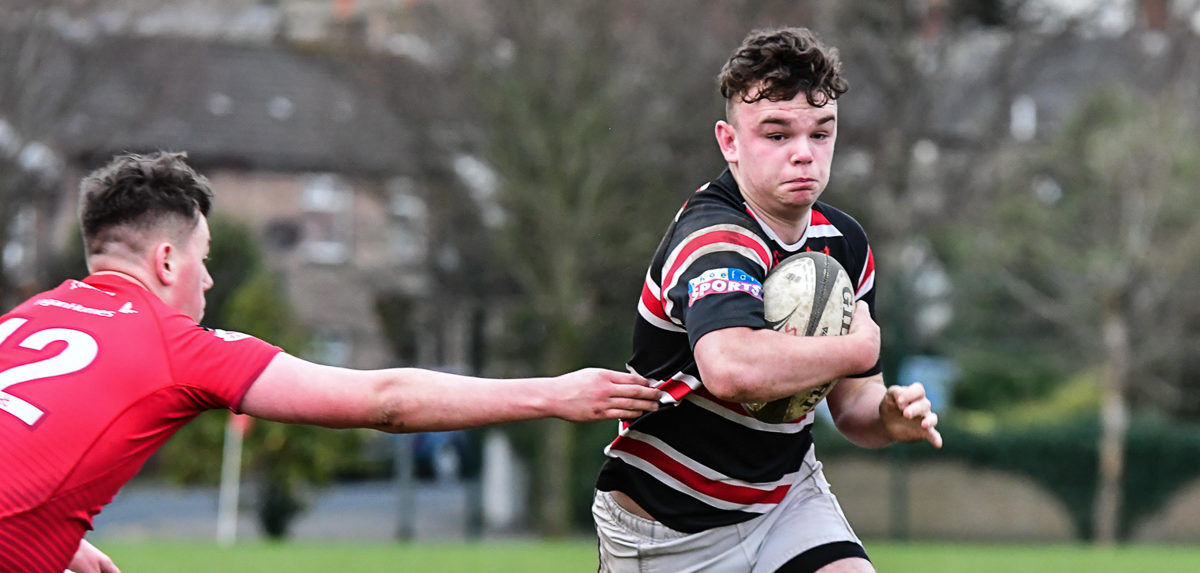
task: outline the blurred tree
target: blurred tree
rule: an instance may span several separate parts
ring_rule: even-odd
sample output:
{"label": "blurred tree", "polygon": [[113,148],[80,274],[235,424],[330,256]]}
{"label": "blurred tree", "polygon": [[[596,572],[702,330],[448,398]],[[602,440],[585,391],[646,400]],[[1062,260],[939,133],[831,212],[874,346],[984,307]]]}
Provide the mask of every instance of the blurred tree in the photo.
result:
{"label": "blurred tree", "polygon": [[[136,103],[125,99],[127,116],[100,129],[94,129],[87,104],[110,79],[110,68],[96,63],[109,59],[121,59],[105,41],[105,28],[98,14],[106,10],[104,3],[93,0],[2,0],[0,24],[0,244],[9,255],[0,268],[0,304],[6,308],[51,283],[51,277],[64,271],[53,258],[51,245],[59,246],[51,220],[53,211],[61,206],[61,195],[76,189],[79,163],[93,164],[92,152],[128,149],[121,139],[142,124],[161,101],[160,86],[140,91]],[[150,55],[180,66],[180,53]],[[140,9],[129,6],[126,16],[134,16]]]}
{"label": "blurred tree", "polygon": [[[36,240],[32,228],[12,229],[22,212],[32,215],[35,204],[52,205],[62,188],[64,161],[54,139],[55,132],[66,118],[69,107],[80,96],[77,90],[63,87],[82,84],[87,71],[80,64],[81,54],[51,19],[53,2],[44,8],[31,2],[16,2],[4,9],[4,17],[0,19],[0,244],[8,250],[10,245],[27,248],[22,242]],[[0,269],[0,305],[8,308],[41,286],[35,270],[19,264],[7,257]]]}
{"label": "blurred tree", "polygon": [[[720,63],[708,62],[702,73],[695,73],[688,43],[672,44],[656,32],[663,19],[680,14],[667,7],[635,3],[539,2],[492,7],[482,31],[455,24],[469,50],[460,91],[480,133],[479,155],[496,175],[495,200],[498,211],[490,244],[475,246],[490,257],[501,281],[496,291],[513,293],[502,304],[518,330],[514,349],[535,360],[504,373],[556,374],[587,365],[618,367],[627,357],[630,321],[643,270],[660,232],[688,192],[718,171],[719,163],[703,161],[709,167],[678,176],[679,170],[696,165],[695,146],[673,146],[677,140],[689,139],[706,149],[707,130],[693,130],[678,119],[699,113],[715,119],[717,107],[711,80]],[[575,430],[570,423],[554,420],[538,424],[539,448],[536,491],[540,500],[539,522],[544,533],[565,535],[571,525]]]}
{"label": "blurred tree", "polygon": [[[237,329],[230,325],[239,323],[231,308],[231,301],[252,278],[263,271],[264,265],[263,253],[259,247],[259,242],[248,226],[224,216],[214,215],[209,222],[212,239],[210,247],[208,268],[214,284],[206,293],[206,314],[202,322],[206,325],[217,328]],[[282,346],[289,343],[294,344],[299,341],[288,340],[281,342],[273,342]]]}
{"label": "blurred tree", "polygon": [[[260,421],[256,421],[247,436],[243,462],[259,482],[258,510],[263,531],[271,538],[285,538],[291,522],[304,507],[302,487],[304,483],[325,484],[340,471],[357,463],[362,432]],[[265,268],[257,241],[245,226],[225,218],[213,217],[209,268],[215,280],[209,294],[204,325],[243,332],[265,339],[293,354],[303,355],[308,345],[308,332],[296,320],[277,277]],[[184,483],[213,483],[219,478],[221,453],[228,413],[215,411],[202,415],[185,427],[164,446],[158,457],[166,474]]]}
{"label": "blurred tree", "polygon": [[1189,391],[1170,375],[1194,352],[1195,325],[1200,317],[1200,299],[1190,287],[1200,276],[1194,265],[1200,257],[1200,222],[1195,217],[1200,201],[1193,191],[1200,183],[1200,140],[1195,110],[1187,98],[1168,90],[1155,94],[1114,90],[1102,92],[1086,103],[1053,141],[1020,152],[1000,184],[1002,191],[994,204],[995,222],[978,235],[977,270],[995,281],[1018,305],[1013,310],[1042,327],[1046,351],[1071,359],[1076,369],[1095,370],[1103,388],[1099,450],[1100,458],[1094,529],[1096,541],[1108,544],[1116,540],[1130,396],[1136,396],[1174,411],[1172,404]]}
{"label": "blurred tree", "polygon": [[977,168],[980,161],[1012,144],[1009,135],[1010,109],[1024,88],[1030,55],[1057,38],[1033,34],[1033,25],[1019,17],[1025,2],[976,1],[903,3],[845,2],[830,10],[821,35],[840,50],[851,89],[842,99],[839,120],[839,147],[831,183],[823,199],[847,210],[862,222],[869,233],[876,258],[879,294],[877,311],[884,334],[883,365],[892,382],[904,357],[911,354],[950,354],[954,338],[944,336],[953,298],[949,280],[931,280],[963,255],[961,235],[971,231],[959,223],[978,208],[989,193],[990,174]]}

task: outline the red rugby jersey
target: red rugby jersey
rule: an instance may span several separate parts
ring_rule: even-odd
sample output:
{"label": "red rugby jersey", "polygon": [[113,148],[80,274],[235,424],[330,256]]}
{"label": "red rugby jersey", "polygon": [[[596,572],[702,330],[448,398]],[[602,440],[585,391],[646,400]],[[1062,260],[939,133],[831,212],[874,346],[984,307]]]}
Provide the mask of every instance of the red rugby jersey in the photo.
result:
{"label": "red rugby jersey", "polygon": [[203,328],[139,285],[113,275],[92,275],[83,281],[69,280],[56,288],[33,297],[0,318],[0,459],[0,571],[47,572],[62,573],[95,516],[165,440],[205,409],[238,408],[244,393],[280,349],[245,334]]}

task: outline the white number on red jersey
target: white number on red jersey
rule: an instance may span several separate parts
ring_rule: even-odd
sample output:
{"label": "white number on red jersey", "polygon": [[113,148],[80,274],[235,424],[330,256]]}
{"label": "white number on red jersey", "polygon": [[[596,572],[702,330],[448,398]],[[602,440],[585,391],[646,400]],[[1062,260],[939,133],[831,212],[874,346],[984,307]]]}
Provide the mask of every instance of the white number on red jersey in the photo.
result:
{"label": "white number on red jersey", "polygon": [[[98,354],[98,345],[93,337],[81,331],[63,328],[50,328],[32,333],[19,343],[20,347],[35,350],[44,350],[50,343],[65,342],[66,346],[56,355],[40,360],[14,366],[0,372],[0,410],[9,413],[32,427],[45,413],[26,401],[6,392],[7,388],[13,385],[76,372],[88,367]],[[0,346],[18,329],[29,320],[20,318],[12,318],[0,324]]]}

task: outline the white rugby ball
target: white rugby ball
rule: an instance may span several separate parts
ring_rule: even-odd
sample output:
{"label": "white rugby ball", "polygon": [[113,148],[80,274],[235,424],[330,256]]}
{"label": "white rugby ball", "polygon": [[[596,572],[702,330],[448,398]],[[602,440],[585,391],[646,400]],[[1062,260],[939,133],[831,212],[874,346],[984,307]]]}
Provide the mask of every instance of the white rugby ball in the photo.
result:
{"label": "white rugby ball", "polygon": [[[770,272],[764,281],[762,291],[765,319],[774,330],[797,336],[839,335],[848,333],[855,305],[853,284],[848,274],[833,257],[815,251],[796,254],[784,260]],[[835,380],[785,398],[763,403],[744,403],[743,407],[754,417],[764,422],[777,423],[797,420],[815,408],[834,386]]]}

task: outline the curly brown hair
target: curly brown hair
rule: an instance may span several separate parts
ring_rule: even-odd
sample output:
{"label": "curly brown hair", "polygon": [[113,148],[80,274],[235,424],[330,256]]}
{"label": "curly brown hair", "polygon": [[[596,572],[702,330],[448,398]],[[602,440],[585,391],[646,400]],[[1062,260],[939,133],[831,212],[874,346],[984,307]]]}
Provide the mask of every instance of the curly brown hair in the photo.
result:
{"label": "curly brown hair", "polygon": [[137,249],[143,231],[165,225],[180,235],[191,231],[201,215],[207,216],[212,204],[213,193],[209,181],[185,162],[186,153],[161,151],[145,155],[127,154],[116,156],[108,164],[85,177],[80,184],[80,221],[87,255],[102,253],[110,243],[121,243]]}
{"label": "curly brown hair", "polygon": [[837,98],[848,90],[850,84],[840,75],[841,63],[837,49],[823,46],[813,32],[805,28],[756,29],[749,34],[723,67],[718,77],[721,95],[726,99],[727,112],[736,99],[748,104],[764,99],[771,101],[790,100],[802,92],[811,106],[821,106]]}

